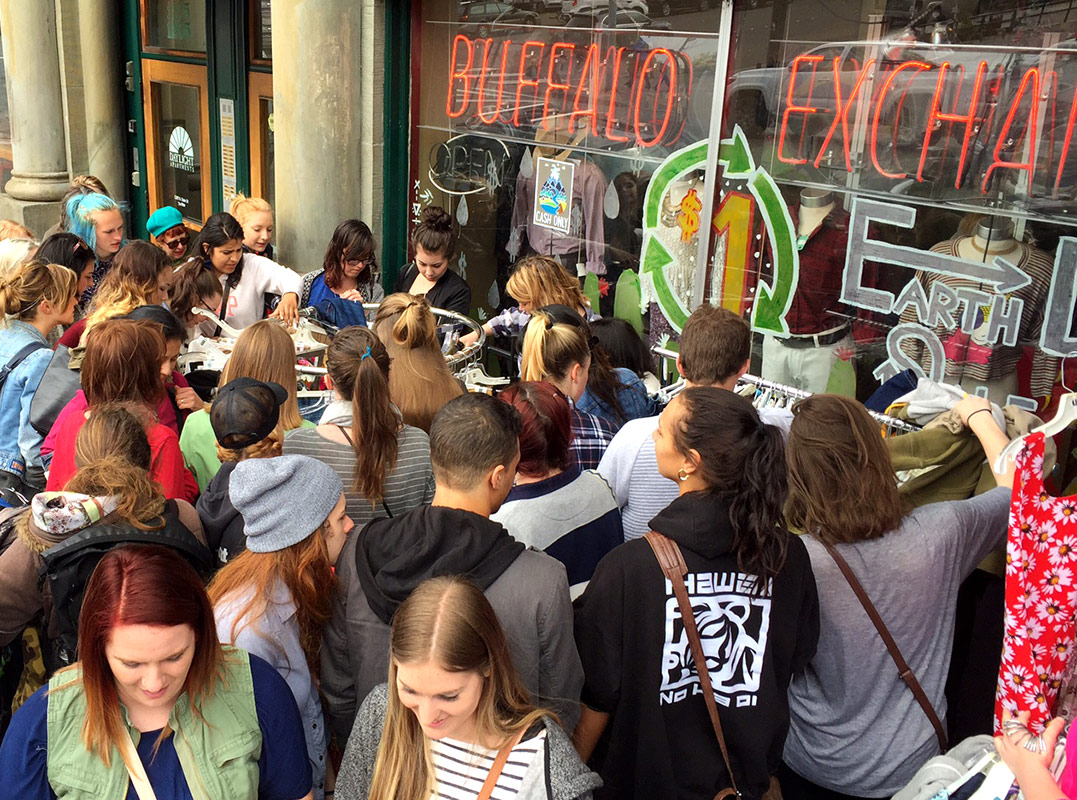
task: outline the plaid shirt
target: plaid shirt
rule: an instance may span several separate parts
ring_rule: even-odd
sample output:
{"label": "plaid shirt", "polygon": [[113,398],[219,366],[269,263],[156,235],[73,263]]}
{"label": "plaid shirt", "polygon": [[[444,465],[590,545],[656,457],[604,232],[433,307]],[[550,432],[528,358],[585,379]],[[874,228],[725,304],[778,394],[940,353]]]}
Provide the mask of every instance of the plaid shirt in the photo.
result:
{"label": "plaid shirt", "polygon": [[570,449],[580,470],[596,469],[606,449],[615,435],[615,431],[609,422],[592,414],[580,410],[569,400],[572,413],[572,432],[573,436]]}

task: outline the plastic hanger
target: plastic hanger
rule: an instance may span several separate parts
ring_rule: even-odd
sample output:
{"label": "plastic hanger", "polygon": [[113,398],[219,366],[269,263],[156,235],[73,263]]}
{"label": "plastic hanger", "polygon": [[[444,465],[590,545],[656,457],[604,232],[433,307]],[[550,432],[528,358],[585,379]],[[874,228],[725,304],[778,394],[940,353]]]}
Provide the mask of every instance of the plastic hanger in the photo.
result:
{"label": "plastic hanger", "polygon": [[227,324],[212,311],[199,307],[192,310],[220,327],[222,332],[227,334],[231,338],[238,338],[241,332]]}
{"label": "plastic hanger", "polygon": [[1052,437],[1061,433],[1077,421],[1077,392],[1071,392],[1060,396],[1058,410],[1054,418],[1048,422],[1034,429],[1028,434],[1013,440],[1003,449],[995,461],[994,470],[998,475],[1007,470],[1009,464],[1016,456],[1028,435],[1035,433],[1043,433],[1045,437]]}

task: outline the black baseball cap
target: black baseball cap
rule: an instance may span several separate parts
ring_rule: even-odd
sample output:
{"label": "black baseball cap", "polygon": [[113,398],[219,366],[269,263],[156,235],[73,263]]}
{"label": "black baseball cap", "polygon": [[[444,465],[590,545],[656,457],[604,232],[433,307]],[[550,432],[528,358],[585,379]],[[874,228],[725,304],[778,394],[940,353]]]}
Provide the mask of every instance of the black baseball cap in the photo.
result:
{"label": "black baseball cap", "polygon": [[277,383],[260,381],[247,377],[238,377],[219,389],[211,405],[210,418],[213,431],[219,444],[226,449],[239,450],[254,444],[266,438],[278,424],[280,406],[288,399],[287,391]]}

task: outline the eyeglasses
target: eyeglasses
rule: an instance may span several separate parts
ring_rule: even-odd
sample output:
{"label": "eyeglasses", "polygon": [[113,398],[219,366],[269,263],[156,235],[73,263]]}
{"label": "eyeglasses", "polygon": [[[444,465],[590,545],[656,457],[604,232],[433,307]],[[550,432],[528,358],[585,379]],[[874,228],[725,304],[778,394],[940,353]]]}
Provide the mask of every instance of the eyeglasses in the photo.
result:
{"label": "eyeglasses", "polygon": [[172,248],[180,246],[186,246],[189,241],[189,235],[182,235],[174,239],[162,239],[161,242],[165,247]]}

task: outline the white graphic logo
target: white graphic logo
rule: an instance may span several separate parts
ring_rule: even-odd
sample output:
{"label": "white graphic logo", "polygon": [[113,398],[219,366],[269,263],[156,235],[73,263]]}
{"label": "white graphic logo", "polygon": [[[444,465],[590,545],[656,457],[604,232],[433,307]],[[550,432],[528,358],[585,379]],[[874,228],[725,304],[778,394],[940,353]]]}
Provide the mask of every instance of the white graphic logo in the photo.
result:
{"label": "white graphic logo", "polygon": [[171,168],[192,173],[195,172],[193,143],[187,131],[181,126],[177,126],[172,130],[168,140],[168,163]]}
{"label": "white graphic logo", "polygon": [[[748,707],[756,705],[771,610],[770,585],[763,593],[757,593],[758,578],[740,573],[696,573],[686,575],[685,580],[699,632],[716,701],[723,706]],[[662,657],[662,684],[660,688],[660,704],[672,704],[701,693],[698,675],[672,586],[667,579],[665,639]]]}

